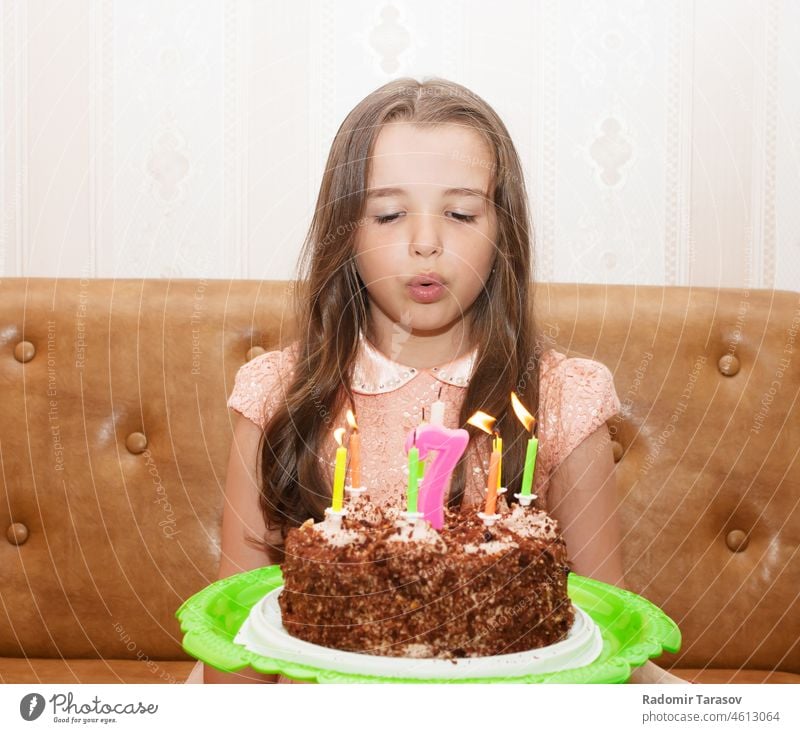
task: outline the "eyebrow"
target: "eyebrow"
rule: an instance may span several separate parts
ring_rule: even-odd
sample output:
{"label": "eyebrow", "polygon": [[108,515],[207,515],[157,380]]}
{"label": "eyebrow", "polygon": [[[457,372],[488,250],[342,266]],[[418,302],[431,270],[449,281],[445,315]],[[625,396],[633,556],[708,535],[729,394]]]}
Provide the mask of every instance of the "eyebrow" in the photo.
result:
{"label": "eyebrow", "polygon": [[[407,193],[405,189],[394,187],[372,189],[367,191],[367,199],[386,197],[398,195],[399,196]],[[443,193],[445,196],[454,195],[463,195],[476,196],[482,198],[487,198],[487,193],[478,189],[463,187],[447,188]]]}

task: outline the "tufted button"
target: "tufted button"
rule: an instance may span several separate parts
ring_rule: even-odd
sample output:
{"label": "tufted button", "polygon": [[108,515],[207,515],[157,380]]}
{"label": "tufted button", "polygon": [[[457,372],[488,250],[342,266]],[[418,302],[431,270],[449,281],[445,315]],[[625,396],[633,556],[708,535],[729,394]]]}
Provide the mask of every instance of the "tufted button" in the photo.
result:
{"label": "tufted button", "polygon": [[250,361],[255,358],[267,352],[263,347],[259,346],[254,346],[248,350],[246,354],[246,361]]}
{"label": "tufted button", "polygon": [[23,524],[18,522],[14,522],[7,528],[7,539],[10,544],[19,546],[24,544],[27,540],[29,536],[28,528]]}
{"label": "tufted button", "polygon": [[619,462],[623,456],[624,450],[623,446],[616,440],[611,440],[611,444],[613,453],[614,462]]}
{"label": "tufted button", "polygon": [[726,544],[732,552],[741,552],[746,548],[749,542],[749,538],[743,530],[736,529],[729,532],[726,537]]}
{"label": "tufted button", "polygon": [[142,432],[134,432],[126,437],[126,446],[129,452],[133,454],[140,454],[147,448],[147,438]]}
{"label": "tufted button", "polygon": [[740,370],[740,363],[737,357],[729,354],[726,354],[720,358],[718,365],[719,371],[726,376],[733,376]]}
{"label": "tufted button", "polygon": [[34,357],[36,350],[34,344],[28,341],[21,341],[15,346],[14,353],[16,360],[22,363],[28,362]]}

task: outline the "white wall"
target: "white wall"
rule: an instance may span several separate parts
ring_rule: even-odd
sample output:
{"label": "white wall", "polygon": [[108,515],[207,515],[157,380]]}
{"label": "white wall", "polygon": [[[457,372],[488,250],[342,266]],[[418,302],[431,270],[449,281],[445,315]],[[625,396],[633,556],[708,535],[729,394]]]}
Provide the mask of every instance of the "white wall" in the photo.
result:
{"label": "white wall", "polygon": [[289,278],[313,208],[328,146],[345,113],[365,94],[395,76],[444,76],[473,88],[503,115],[524,160],[537,234],[536,271],[538,280],[797,288],[800,277],[800,6],[796,0],[520,1],[407,0],[403,2],[266,2],[254,0],[2,0],[0,119],[2,138],[0,274],[41,276]]}

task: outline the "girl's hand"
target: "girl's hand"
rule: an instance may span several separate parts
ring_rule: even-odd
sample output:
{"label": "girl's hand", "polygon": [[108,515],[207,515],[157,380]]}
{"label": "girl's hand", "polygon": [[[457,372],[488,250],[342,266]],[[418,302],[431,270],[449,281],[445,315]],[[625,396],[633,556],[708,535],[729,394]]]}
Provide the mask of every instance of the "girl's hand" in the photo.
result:
{"label": "girl's hand", "polygon": [[608,427],[604,423],[571,451],[551,476],[546,500],[549,513],[558,521],[566,545],[573,573],[625,588],[624,572],[621,549],[622,537],[618,513],[621,502],[617,494],[614,459]]}
{"label": "girl's hand", "polygon": [[[616,489],[613,455],[607,425],[602,425],[574,449],[560,465],[551,478],[547,499],[549,511],[559,522],[575,572],[622,588],[626,588],[621,550],[621,534],[618,513],[620,501]],[[644,684],[691,684],[648,661],[643,666],[633,669],[629,682]]]}
{"label": "girl's hand", "polygon": [[[225,486],[225,499],[223,508],[221,554],[219,579],[267,565],[269,560],[264,552],[248,543],[247,537],[264,538],[267,532],[259,506],[258,449],[262,429],[240,414],[235,425],[233,442],[231,447]],[[275,683],[278,675],[262,675],[247,667],[236,673],[224,673],[204,664],[204,683]]]}
{"label": "girl's hand", "polygon": [[643,666],[635,668],[632,673],[628,683],[639,684],[691,684],[691,682],[678,677],[659,667],[655,664],[648,660]]}

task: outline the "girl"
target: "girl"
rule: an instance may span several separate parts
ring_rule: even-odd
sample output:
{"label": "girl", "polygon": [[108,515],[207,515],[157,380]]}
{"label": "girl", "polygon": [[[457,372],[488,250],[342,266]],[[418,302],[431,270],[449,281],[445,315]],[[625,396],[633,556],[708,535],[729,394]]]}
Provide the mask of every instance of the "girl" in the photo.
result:
{"label": "girl", "polygon": [[[238,412],[225,489],[220,578],[281,560],[285,532],[310,517],[320,521],[330,501],[335,427],[345,425],[344,412],[353,409],[364,444],[362,474],[373,501],[402,501],[406,484],[403,440],[437,398],[445,403],[445,426],[468,428],[471,442],[452,477],[448,506],[473,511],[482,504],[490,437],[467,425],[466,419],[478,409],[495,416],[504,440],[503,470],[509,497],[519,490],[528,434],[510,409],[509,394],[514,390],[538,420],[539,453],[535,489],[540,502],[561,524],[575,572],[624,587],[610,437],[605,423],[620,407],[609,370],[600,363],[547,350],[528,306],[532,279],[531,240],[527,200],[519,158],[502,121],[488,104],[464,87],[438,78],[421,83],[407,77],[384,85],[361,101],[346,118],[333,141],[298,275],[298,341],[254,359],[240,368],[228,405]],[[275,681],[275,677],[245,671],[227,675],[205,666],[205,682]],[[635,672],[638,681],[681,681],[649,663]]]}

